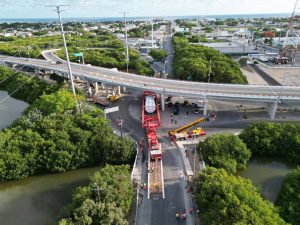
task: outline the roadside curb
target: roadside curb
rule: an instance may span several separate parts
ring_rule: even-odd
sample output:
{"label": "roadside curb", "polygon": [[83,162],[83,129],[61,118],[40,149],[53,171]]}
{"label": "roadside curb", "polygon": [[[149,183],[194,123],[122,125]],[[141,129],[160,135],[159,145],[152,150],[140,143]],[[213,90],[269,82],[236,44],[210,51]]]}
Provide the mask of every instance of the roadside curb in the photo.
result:
{"label": "roadside curb", "polygon": [[194,172],[193,172],[189,161],[187,157],[186,158],[185,149],[182,143],[178,142],[175,142],[175,143],[177,146],[181,155],[181,158],[183,162],[185,170],[187,176],[187,180],[190,182],[193,178],[194,176]]}

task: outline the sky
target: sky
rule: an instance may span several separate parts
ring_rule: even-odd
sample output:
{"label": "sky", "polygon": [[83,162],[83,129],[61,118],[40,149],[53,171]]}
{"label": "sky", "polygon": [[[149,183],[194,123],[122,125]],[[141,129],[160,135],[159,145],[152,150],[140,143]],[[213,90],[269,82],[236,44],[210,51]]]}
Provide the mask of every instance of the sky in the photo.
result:
{"label": "sky", "polygon": [[70,18],[79,17],[121,17],[121,12],[126,11],[130,17],[143,16],[177,16],[200,15],[215,15],[238,14],[257,14],[280,13],[291,13],[294,7],[295,0],[0,0],[0,18],[52,18],[56,16],[55,12],[44,6],[59,4],[69,4],[71,5],[65,8],[64,17]]}

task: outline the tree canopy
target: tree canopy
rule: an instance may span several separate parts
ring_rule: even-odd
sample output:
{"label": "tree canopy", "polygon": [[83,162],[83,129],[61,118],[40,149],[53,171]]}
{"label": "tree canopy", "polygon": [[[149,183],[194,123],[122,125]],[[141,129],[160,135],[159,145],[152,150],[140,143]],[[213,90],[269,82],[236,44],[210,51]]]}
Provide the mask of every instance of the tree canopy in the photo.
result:
{"label": "tree canopy", "polygon": [[225,225],[234,224],[273,225],[283,225],[287,224],[279,215],[274,206],[269,202],[263,199],[254,185],[248,180],[228,174],[222,169],[208,168],[196,178],[196,185],[197,189],[196,200],[200,208],[201,216],[201,220],[204,225]]}
{"label": "tree canopy", "polygon": [[210,82],[219,83],[247,84],[247,79],[242,73],[240,69],[238,64],[229,57],[211,48],[203,46],[191,45],[186,37],[178,37],[174,36],[173,41],[175,49],[175,54],[173,66],[174,66],[174,73],[175,77],[183,80],[202,81],[207,82],[209,77],[208,74],[210,74]]}
{"label": "tree canopy", "polygon": [[285,178],[284,182],[279,193],[276,201],[276,205],[278,206],[281,216],[287,221],[295,225],[300,224],[300,193],[299,195],[300,187],[300,167],[298,167],[298,168],[289,173]]}
{"label": "tree canopy", "polygon": [[[134,159],[135,152],[132,139],[126,138],[120,138],[114,135],[108,120],[104,119],[103,112],[95,107],[88,107],[84,103],[80,114],[73,114],[72,112],[76,105],[71,92],[61,89],[57,91],[50,85],[37,79],[31,79],[28,86],[24,86],[23,93],[29,93],[32,89],[32,97],[19,95],[21,99],[34,102],[29,108],[24,116],[14,122],[11,127],[0,131],[0,182],[10,180],[21,179],[31,175],[46,173],[62,172],[79,168],[94,166],[102,163],[119,164],[130,164]],[[29,80],[28,76],[16,74],[14,79]],[[7,76],[7,70],[1,68]],[[43,91],[52,93],[43,95]],[[10,90],[9,84],[6,88]],[[40,99],[37,95],[41,95]]]}
{"label": "tree canopy", "polygon": [[231,134],[216,134],[205,139],[205,141],[198,144],[198,152],[201,148],[201,152],[205,162],[209,165],[217,168],[221,168],[225,169],[228,173],[235,173],[237,169],[241,169],[245,168],[248,161],[250,159],[251,153],[247,148],[240,138]]}
{"label": "tree canopy", "polygon": [[165,50],[161,49],[151,49],[149,55],[153,57],[155,60],[160,61],[166,58],[167,54],[167,52]]}
{"label": "tree canopy", "polygon": [[261,122],[248,126],[240,135],[241,138],[253,154],[259,155],[270,156],[277,156],[284,157],[288,160],[293,163],[300,164],[300,126],[295,124],[284,124],[264,122]]}
{"label": "tree canopy", "polygon": [[[74,53],[80,52],[84,53],[85,63],[110,68],[117,68],[121,70],[126,70],[125,48],[123,42],[111,33],[100,31],[95,31],[97,34],[84,33],[80,36],[69,33],[66,37],[69,52],[70,60],[74,62],[80,59],[76,57],[75,58]],[[36,58],[42,58],[41,52],[48,49],[61,49],[58,54],[61,58],[65,58],[63,47],[63,43],[60,36],[42,36],[38,37],[34,37],[6,39],[2,38],[5,42],[0,44],[0,52],[1,54],[18,56]],[[129,56],[129,68],[132,72],[143,75],[153,75],[154,72],[151,68],[149,63],[141,58],[137,51],[130,49]]]}
{"label": "tree canopy", "polygon": [[91,177],[89,186],[86,186],[77,188],[73,195],[73,199],[70,208],[69,218],[63,219],[59,221],[59,225],[83,224],[104,225],[128,225],[126,218],[132,203],[133,195],[133,188],[130,181],[130,177],[129,166],[115,166],[107,165],[98,171]]}

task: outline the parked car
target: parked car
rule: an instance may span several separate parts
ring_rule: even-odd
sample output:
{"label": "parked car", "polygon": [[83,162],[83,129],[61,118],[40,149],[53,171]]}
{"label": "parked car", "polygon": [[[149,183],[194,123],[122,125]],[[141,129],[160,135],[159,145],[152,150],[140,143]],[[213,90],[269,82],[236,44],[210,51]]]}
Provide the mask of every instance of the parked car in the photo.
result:
{"label": "parked car", "polygon": [[199,108],[195,108],[194,110],[194,114],[199,114],[200,112]]}

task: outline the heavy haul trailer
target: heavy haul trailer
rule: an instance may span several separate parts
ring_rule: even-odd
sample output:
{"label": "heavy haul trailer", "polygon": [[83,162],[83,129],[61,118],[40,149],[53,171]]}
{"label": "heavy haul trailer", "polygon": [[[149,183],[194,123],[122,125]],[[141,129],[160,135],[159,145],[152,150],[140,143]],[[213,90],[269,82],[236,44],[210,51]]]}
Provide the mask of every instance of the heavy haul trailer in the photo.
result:
{"label": "heavy haul trailer", "polygon": [[162,156],[162,152],[161,145],[158,141],[157,134],[157,129],[160,125],[160,115],[158,101],[158,96],[153,92],[145,91],[143,96],[142,107],[142,127],[146,129],[148,145],[148,199],[153,198],[165,198],[164,190],[163,171]]}

